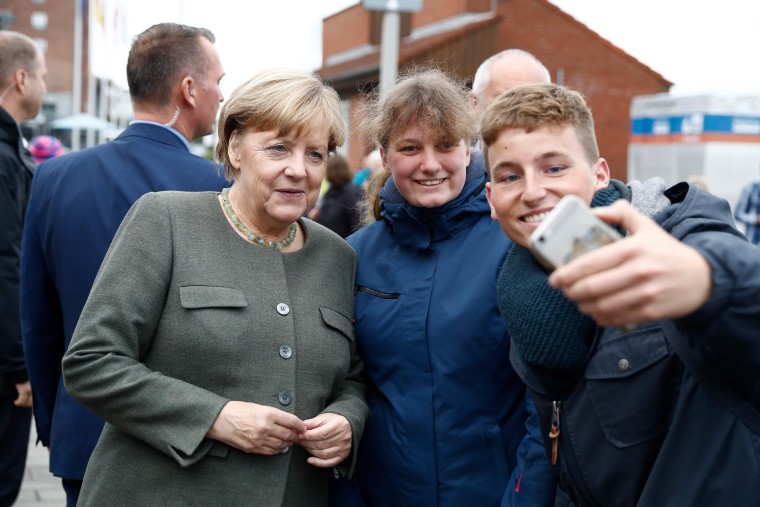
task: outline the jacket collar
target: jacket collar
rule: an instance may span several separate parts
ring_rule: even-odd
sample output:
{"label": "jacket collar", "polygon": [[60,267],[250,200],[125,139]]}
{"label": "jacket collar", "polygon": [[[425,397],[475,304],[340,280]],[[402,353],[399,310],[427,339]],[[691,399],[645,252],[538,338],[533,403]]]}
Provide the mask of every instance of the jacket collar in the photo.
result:
{"label": "jacket collar", "polygon": [[144,137],[160,143],[182,148],[189,151],[187,143],[184,143],[174,132],[163,126],[153,122],[137,121],[130,124],[116,139],[122,139],[131,136]]}
{"label": "jacket collar", "polygon": [[13,149],[15,149],[19,159],[30,174],[34,174],[36,170],[36,164],[28,150],[24,145],[24,143],[20,127],[4,108],[0,107],[0,142],[8,144]]}
{"label": "jacket collar", "polygon": [[490,212],[485,193],[485,168],[482,155],[479,151],[472,151],[470,165],[466,168],[467,173],[463,190],[457,198],[439,207],[433,208],[421,208],[410,205],[399,192],[392,178],[389,178],[379,195],[381,215],[388,229],[402,246],[417,250],[427,249],[432,243],[450,238],[469,226],[485,214]]}

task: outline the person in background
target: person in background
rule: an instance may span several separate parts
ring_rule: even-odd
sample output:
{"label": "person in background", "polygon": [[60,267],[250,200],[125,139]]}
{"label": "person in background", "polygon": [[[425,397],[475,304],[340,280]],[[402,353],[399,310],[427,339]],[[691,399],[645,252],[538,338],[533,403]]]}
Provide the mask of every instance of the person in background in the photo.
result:
{"label": "person in background", "polygon": [[19,255],[25,216],[35,164],[24,143],[19,124],[38,116],[46,91],[45,81],[47,70],[44,56],[32,39],[20,33],[0,30],[0,181],[0,294],[0,506],[9,506],[13,504],[19,492],[24,472],[32,413],[32,394],[23,356],[19,312]]}
{"label": "person in background", "polygon": [[371,172],[363,187],[364,197],[361,203],[361,221],[362,225],[368,225],[380,219],[379,197],[379,193],[382,189],[390,176],[381,165],[381,170]]}
{"label": "person in background", "polygon": [[379,151],[378,149],[374,149],[363,158],[362,163],[362,167],[354,173],[353,181],[354,185],[364,188],[373,174],[378,171],[382,171],[382,162]]}
{"label": "person in background", "polygon": [[547,84],[551,82],[550,74],[546,67],[532,54],[520,49],[508,49],[500,52],[483,61],[475,73],[472,84],[472,89],[469,95],[473,107],[476,111],[479,118],[494,99],[504,92],[519,86],[538,84]]}
{"label": "person in background", "polygon": [[36,163],[39,164],[51,158],[62,155],[66,152],[60,140],[54,136],[44,135],[33,137],[31,140],[28,148]]}
{"label": "person in background", "polygon": [[69,396],[61,380],[61,363],[100,265],[119,225],[132,204],[145,193],[163,190],[219,190],[227,185],[218,166],[191,153],[189,142],[213,132],[216,114],[223,97],[219,87],[224,71],[210,30],[171,23],[162,23],[149,28],[133,40],[127,63],[127,77],[135,119],[115,140],[93,148],[50,159],[40,165],[34,179],[24,235],[21,265],[21,303],[22,331],[27,364],[35,396],[34,413],[39,440],[50,450],[50,471],[62,480],[69,507],[76,504],[86,466],[103,427],[103,421]]}
{"label": "person in background", "polygon": [[217,155],[233,185],[219,193],[158,192],[143,196],[130,210],[111,245],[62,364],[68,392],[108,421],[88,466],[78,506],[303,506],[326,505],[329,478],[335,473],[351,474],[367,413],[361,361],[357,354],[352,323],[355,253],[334,233],[302,216],[317,197],[329,155],[344,141],[344,131],[339,96],[312,74],[279,69],[262,71],[235,89],[220,113]]}
{"label": "person in background", "polygon": [[702,190],[709,191],[708,185],[706,179],[701,175],[697,174],[693,174],[688,177],[686,181],[702,189]]}
{"label": "person in background", "polygon": [[[498,97],[485,112],[480,131],[492,180],[486,185],[492,216],[515,243],[498,277],[499,302],[512,342],[512,364],[533,394],[546,448],[562,490],[574,505],[617,506],[760,506],[760,410],[760,255],[734,227],[728,203],[685,181],[668,189],[661,178],[626,185],[609,177],[609,167],[598,151],[592,116],[581,94],[555,84],[520,87]],[[624,238],[582,255],[549,274],[531,254],[531,235],[564,196],[578,195],[601,219],[627,232]]]}
{"label": "person in background", "polygon": [[518,490],[520,505],[538,506],[553,505],[555,485],[541,443],[532,403],[526,398],[525,387],[509,364],[509,339],[497,305],[495,282],[498,270],[512,245],[490,218],[485,193],[485,169],[480,156],[469,149],[476,125],[465,87],[439,70],[423,70],[403,77],[386,94],[371,100],[364,127],[380,150],[385,171],[391,176],[379,194],[379,219],[346,239],[357,253],[355,324],[359,349],[366,363],[370,417],[361,443],[354,482],[333,481],[332,505],[338,507],[359,505],[437,507],[473,505],[484,507],[499,506],[507,490]]}
{"label": "person in background", "polygon": [[360,206],[363,195],[361,189],[351,182],[352,175],[346,159],[340,155],[336,154],[328,159],[326,169],[325,177],[330,186],[322,198],[322,202],[316,219],[317,223],[325,226],[344,238],[357,230],[361,226],[360,215]]}
{"label": "person in background", "polygon": [[745,228],[745,234],[751,243],[756,245],[760,245],[760,179],[746,185],[743,189],[739,200],[736,206],[734,216],[737,222],[741,223]]}

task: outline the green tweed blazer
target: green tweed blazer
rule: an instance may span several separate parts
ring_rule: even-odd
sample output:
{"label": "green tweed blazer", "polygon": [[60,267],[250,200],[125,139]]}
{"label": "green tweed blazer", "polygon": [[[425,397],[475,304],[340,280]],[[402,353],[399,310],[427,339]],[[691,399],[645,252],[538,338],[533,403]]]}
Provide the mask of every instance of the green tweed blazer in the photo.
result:
{"label": "green tweed blazer", "polygon": [[326,411],[346,416],[354,432],[351,456],[338,468],[347,476],[351,472],[368,411],[364,398],[363,365],[357,354],[352,321],[356,254],[342,239],[317,223],[301,219],[307,237],[303,249],[288,253],[253,245],[242,239],[228,224],[214,192],[164,192],[147,194],[137,201],[124,219],[103,262],[63,362],[64,383],[70,394],[107,422],[88,465],[78,506],[326,506],[328,477],[337,471],[307,465],[307,452],[299,446],[277,456],[250,455],[204,437],[225,404],[232,399],[276,407],[306,420]]}

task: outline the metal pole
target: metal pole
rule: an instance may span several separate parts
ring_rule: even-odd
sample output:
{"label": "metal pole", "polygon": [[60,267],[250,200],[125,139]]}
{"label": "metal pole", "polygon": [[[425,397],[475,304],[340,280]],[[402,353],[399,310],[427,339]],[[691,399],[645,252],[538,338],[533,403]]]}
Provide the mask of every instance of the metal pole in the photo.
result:
{"label": "metal pole", "polygon": [[[73,59],[72,108],[71,115],[81,113],[82,75],[82,55],[83,49],[82,45],[83,33],[83,19],[82,0],[73,0],[75,13],[74,18],[74,36]],[[78,151],[80,148],[80,132],[78,128],[74,128],[71,132],[71,147],[72,151]]]}
{"label": "metal pole", "polygon": [[[100,79],[100,86],[98,87],[97,100],[97,105],[95,109],[99,112],[99,117],[105,120],[110,120],[108,117],[108,108],[111,100],[109,100],[111,83],[110,79],[105,77]],[[96,133],[95,145],[101,144],[104,142],[106,131],[104,130],[98,130]]]}
{"label": "metal pole", "polygon": [[398,71],[400,27],[400,22],[399,5],[397,0],[389,0],[383,16],[381,50],[380,83],[381,94],[385,94],[395,83]]}
{"label": "metal pole", "polygon": [[[89,115],[96,116],[96,105],[97,101],[96,86],[96,78],[92,72],[91,63],[87,67],[91,70],[88,74],[87,97],[87,106],[86,110]],[[88,128],[86,138],[86,147],[90,147],[95,145],[95,132],[92,128]],[[91,44],[89,54],[93,53]],[[89,62],[92,62],[91,58]]]}
{"label": "metal pole", "polygon": [[[87,96],[86,112],[92,116],[96,116],[97,94],[96,95],[97,79],[94,73],[93,64],[93,48],[95,44],[92,31],[94,16],[88,16],[88,57]],[[90,147],[95,145],[95,132],[92,128],[88,128],[86,132],[86,147]],[[107,20],[111,15],[111,11],[103,13]],[[104,4],[101,8],[105,9],[107,8]],[[108,30],[109,28],[104,27],[104,30]]]}

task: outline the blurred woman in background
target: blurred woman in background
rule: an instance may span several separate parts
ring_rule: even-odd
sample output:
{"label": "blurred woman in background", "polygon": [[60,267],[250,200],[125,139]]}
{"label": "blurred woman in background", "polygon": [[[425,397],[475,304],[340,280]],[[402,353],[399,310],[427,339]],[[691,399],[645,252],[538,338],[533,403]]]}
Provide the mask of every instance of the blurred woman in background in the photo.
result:
{"label": "blurred woman in background", "polygon": [[330,186],[327,192],[323,195],[320,206],[316,215],[316,221],[335,232],[343,238],[356,231],[360,227],[361,217],[360,207],[363,196],[361,189],[352,183],[352,175],[347,162],[343,156],[337,154],[327,159],[326,178]]}

